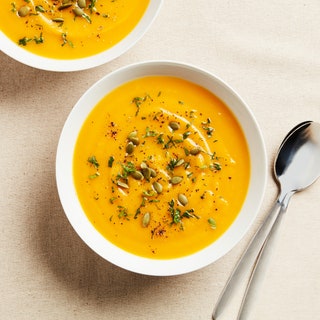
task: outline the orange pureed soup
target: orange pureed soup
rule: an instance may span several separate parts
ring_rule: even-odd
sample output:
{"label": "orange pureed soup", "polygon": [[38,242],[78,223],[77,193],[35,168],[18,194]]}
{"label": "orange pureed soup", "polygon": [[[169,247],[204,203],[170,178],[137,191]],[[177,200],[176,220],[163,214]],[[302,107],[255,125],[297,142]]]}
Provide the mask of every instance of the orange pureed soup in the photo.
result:
{"label": "orange pureed soup", "polygon": [[250,165],[249,152],[244,135],[237,121],[226,105],[209,91],[195,84],[178,78],[165,76],[148,76],[123,84],[105,96],[90,113],[81,130],[75,148],[73,166],[75,188],[82,206],[89,220],[102,235],[120,248],[140,256],[158,259],[176,258],[188,255],[205,248],[221,236],[230,226],[237,216],[243,204],[247,192],[250,173]]}
{"label": "orange pureed soup", "polygon": [[112,47],[119,42],[131,32],[141,19],[149,4],[149,0],[36,0],[1,0],[0,21],[0,30],[18,45],[36,54],[47,57],[61,59],[71,59],[87,57],[101,52]]}

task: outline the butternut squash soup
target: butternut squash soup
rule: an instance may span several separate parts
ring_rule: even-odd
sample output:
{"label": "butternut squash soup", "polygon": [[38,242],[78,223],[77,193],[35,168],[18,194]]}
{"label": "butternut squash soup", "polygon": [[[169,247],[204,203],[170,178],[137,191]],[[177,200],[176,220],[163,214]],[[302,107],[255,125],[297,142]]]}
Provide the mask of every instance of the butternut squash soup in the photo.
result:
{"label": "butternut squash soup", "polygon": [[73,171],[75,188],[82,206],[89,220],[102,235],[117,246],[136,255],[157,259],[169,259],[190,255],[208,246],[220,237],[230,226],[237,216],[244,202],[248,187],[250,175],[250,163],[248,147],[243,133],[237,121],[226,105],[209,91],[195,84],[179,78],[168,76],[147,76],[125,83],[108,94],[96,105],[87,118],[79,134],[75,148],[73,162]]}
{"label": "butternut squash soup", "polygon": [[112,47],[126,37],[135,27],[141,19],[149,4],[149,0],[27,0],[2,0],[0,14],[0,28],[3,33],[18,45],[38,55],[51,58],[62,59],[71,59],[87,57],[101,52]]}

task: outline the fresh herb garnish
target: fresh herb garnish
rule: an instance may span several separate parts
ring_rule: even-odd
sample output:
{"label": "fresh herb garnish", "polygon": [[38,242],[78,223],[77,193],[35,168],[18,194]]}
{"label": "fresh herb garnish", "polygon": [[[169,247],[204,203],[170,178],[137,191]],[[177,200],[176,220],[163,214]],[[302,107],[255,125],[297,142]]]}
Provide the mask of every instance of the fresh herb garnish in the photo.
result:
{"label": "fresh herb garnish", "polygon": [[176,157],[177,158],[171,158],[167,166],[167,169],[173,171],[171,170],[175,170],[173,169],[180,166],[185,163],[184,159]]}
{"label": "fresh herb garnish", "polygon": [[208,119],[200,124],[202,124],[202,127],[206,132],[209,138],[210,137],[211,137],[214,131],[214,128],[208,125],[212,124],[211,123],[211,119],[210,118],[206,118]]}
{"label": "fresh herb garnish", "polygon": [[24,46],[26,46],[28,42],[34,41],[36,44],[40,44],[44,42],[44,39],[42,33],[40,33],[39,37],[35,36],[33,37],[35,38],[30,38],[24,37],[18,40],[18,44]]}
{"label": "fresh herb garnish", "polygon": [[212,170],[220,171],[222,168],[220,163],[216,162],[212,163],[214,164],[210,164],[209,168]]}
{"label": "fresh herb garnish", "polygon": [[96,1],[96,0],[90,0],[90,3],[88,7],[90,10],[92,14],[95,9]]}
{"label": "fresh herb garnish", "polygon": [[154,100],[149,96],[151,95],[147,94],[143,97],[135,97],[132,99],[132,103],[134,103],[136,105],[137,109],[135,115],[136,116],[138,115],[140,111],[140,107],[142,103],[146,101],[148,97],[152,102]]}
{"label": "fresh herb garnish", "polygon": [[198,217],[195,213],[194,215],[194,209],[191,209],[184,211],[182,215],[183,217],[188,218],[193,218],[200,219],[199,216]]}
{"label": "fresh herb garnish", "polygon": [[183,138],[184,140],[188,138],[191,133],[190,131],[187,131],[183,133]]}
{"label": "fresh herb garnish", "polygon": [[149,127],[146,127],[146,132],[144,136],[143,136],[144,138],[149,137],[154,137],[158,135],[158,133],[156,131],[152,130],[151,131]]}
{"label": "fresh herb garnish", "polygon": [[175,202],[173,199],[167,204],[169,205],[169,209],[168,210],[170,213],[172,220],[171,224],[178,224],[180,225],[180,229],[183,230],[184,228],[182,220],[184,218],[194,218],[199,219],[199,215],[198,217],[195,213],[194,215],[194,209],[189,209],[182,212],[179,208],[175,208]]}
{"label": "fresh herb garnish", "polygon": [[89,179],[94,179],[100,176],[100,174],[101,173],[97,172],[91,175],[89,175]]}
{"label": "fresh herb garnish", "polygon": [[28,42],[32,41],[32,39],[30,38],[24,37],[20,39],[19,38],[18,43],[19,45],[26,46]]}
{"label": "fresh herb garnish", "polygon": [[108,162],[108,167],[112,168],[111,167],[113,166],[114,161],[114,157],[112,156],[110,156]]}
{"label": "fresh herb garnish", "polygon": [[[98,170],[99,166],[99,164],[95,156],[91,156],[86,160],[97,170]],[[89,176],[90,179],[94,179],[100,176],[100,173],[97,171],[94,174],[90,175]]]}
{"label": "fresh herb garnish", "polygon": [[40,44],[44,42],[44,39],[41,32],[39,37],[36,37],[36,35],[33,39],[36,44]]}
{"label": "fresh herb garnish", "polygon": [[11,5],[11,10],[12,12],[16,12],[17,11],[15,2],[12,2]]}
{"label": "fresh herb garnish", "polygon": [[111,197],[110,199],[109,197],[109,201],[112,205],[114,202],[117,198],[118,197],[116,197]]}
{"label": "fresh herb garnish", "polygon": [[67,33],[63,32],[62,34],[61,32],[62,41],[63,41],[61,45],[61,46],[65,46],[67,44],[72,48],[74,47],[73,43],[67,38]]}
{"label": "fresh herb garnish", "polygon": [[134,219],[137,219],[138,216],[141,212],[141,207],[145,207],[146,200],[147,200],[145,196],[144,198],[143,196],[142,201],[140,205],[137,209],[134,216]]}
{"label": "fresh herb garnish", "polygon": [[174,139],[174,137],[172,136],[167,135],[168,140],[164,145],[164,149],[168,149],[172,147],[176,147],[176,144],[181,143],[184,141],[181,139]]}
{"label": "fresh herb garnish", "polygon": [[172,224],[177,224],[181,223],[181,218],[180,213],[181,213],[180,209],[174,207],[175,202],[174,202],[173,198],[168,204],[169,204],[169,209],[168,209],[171,215],[172,219]]}
{"label": "fresh herb garnish", "polygon": [[122,164],[122,169],[123,169],[122,173],[122,177],[128,177],[128,175],[131,175],[129,174],[136,171],[135,165],[131,162],[126,163],[128,164]]}
{"label": "fresh herb garnish", "polygon": [[150,190],[145,190],[141,193],[146,197],[152,197],[156,195],[157,194],[154,190],[148,189]]}
{"label": "fresh herb garnish", "polygon": [[165,140],[164,142],[163,135],[163,133],[160,133],[157,138],[157,143],[160,144],[164,144]]}
{"label": "fresh herb garnish", "polygon": [[93,165],[96,169],[98,169],[100,165],[97,160],[95,156],[91,156],[88,158],[88,162]]}
{"label": "fresh herb garnish", "polygon": [[120,219],[122,218],[126,220],[129,220],[128,215],[129,217],[128,210],[126,207],[122,206],[118,206],[118,218]]}

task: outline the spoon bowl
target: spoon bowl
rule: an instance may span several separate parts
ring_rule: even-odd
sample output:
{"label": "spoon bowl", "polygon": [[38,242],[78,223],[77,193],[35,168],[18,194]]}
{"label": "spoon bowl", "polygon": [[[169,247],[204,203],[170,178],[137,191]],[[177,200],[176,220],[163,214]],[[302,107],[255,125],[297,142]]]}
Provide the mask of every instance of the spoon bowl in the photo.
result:
{"label": "spoon bowl", "polygon": [[306,122],[300,126],[290,134],[288,136],[281,145],[276,158],[274,169],[275,176],[280,185],[281,191],[280,197],[290,192],[295,192],[303,190],[315,182],[320,175],[320,124],[313,122]]}

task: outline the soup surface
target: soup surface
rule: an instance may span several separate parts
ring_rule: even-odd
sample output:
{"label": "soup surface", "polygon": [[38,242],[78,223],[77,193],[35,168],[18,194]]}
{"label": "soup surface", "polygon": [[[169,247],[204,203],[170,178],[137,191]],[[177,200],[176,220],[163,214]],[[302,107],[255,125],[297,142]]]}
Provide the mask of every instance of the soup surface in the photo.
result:
{"label": "soup surface", "polygon": [[90,221],[101,234],[113,243],[127,251],[141,256],[158,259],[182,257],[193,253],[211,244],[225,232],[236,218],[242,206],[247,192],[250,173],[250,162],[248,149],[242,130],[233,115],[224,103],[206,89],[187,81],[178,78],[165,76],[152,76],[137,79],[122,85],[105,96],[90,113],[82,128],[77,141],[74,153],[74,181],[76,190],[82,206]]}
{"label": "soup surface", "polygon": [[47,57],[61,59],[70,59],[87,57],[101,52],[113,46],[119,42],[131,32],[138,23],[149,4],[149,0],[27,0],[1,0],[0,21],[0,29],[3,32],[18,45],[36,54]]}

